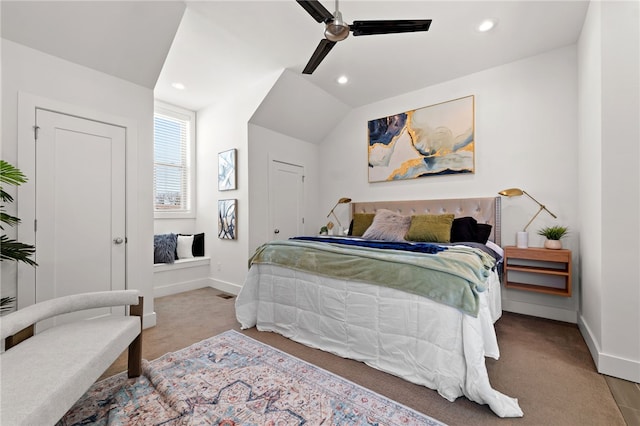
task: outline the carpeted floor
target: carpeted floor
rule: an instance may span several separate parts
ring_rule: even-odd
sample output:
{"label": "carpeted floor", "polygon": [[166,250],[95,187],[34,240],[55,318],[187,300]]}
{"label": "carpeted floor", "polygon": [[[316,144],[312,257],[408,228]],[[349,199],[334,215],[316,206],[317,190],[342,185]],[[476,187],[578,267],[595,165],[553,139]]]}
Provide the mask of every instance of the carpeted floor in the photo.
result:
{"label": "carpeted floor", "polygon": [[[525,417],[516,419],[499,419],[489,408],[461,398],[452,403],[439,396],[436,392],[373,369],[363,364],[304,346],[273,333],[260,332],[255,329],[241,331],[249,336],[343,377],[450,425],[559,425],[564,426],[593,425],[622,426],[626,424],[603,376],[598,373],[576,325],[507,313],[495,324],[502,356],[499,361],[487,359],[487,367],[492,386],[505,394],[518,398]],[[175,295],[154,299],[158,325],[143,332],[143,358],[152,360],[168,352],[177,350],[230,329],[240,330],[234,314],[234,298],[224,299],[217,289],[205,288]],[[124,354],[102,377],[106,377],[126,369],[126,358]]]}

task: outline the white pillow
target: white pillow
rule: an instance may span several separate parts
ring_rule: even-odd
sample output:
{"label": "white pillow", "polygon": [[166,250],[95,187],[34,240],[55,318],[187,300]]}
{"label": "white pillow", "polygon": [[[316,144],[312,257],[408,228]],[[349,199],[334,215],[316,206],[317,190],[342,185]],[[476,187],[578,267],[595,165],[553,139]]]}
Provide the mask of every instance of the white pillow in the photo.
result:
{"label": "white pillow", "polygon": [[192,251],[193,242],[194,236],[192,235],[178,235],[177,240],[177,258],[179,259],[194,258]]}

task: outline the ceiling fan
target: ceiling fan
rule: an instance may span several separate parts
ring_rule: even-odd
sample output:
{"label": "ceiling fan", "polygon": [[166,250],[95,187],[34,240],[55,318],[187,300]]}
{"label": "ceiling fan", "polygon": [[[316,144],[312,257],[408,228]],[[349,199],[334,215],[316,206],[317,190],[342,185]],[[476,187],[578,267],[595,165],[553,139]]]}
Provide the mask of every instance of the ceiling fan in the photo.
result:
{"label": "ceiling fan", "polygon": [[428,19],[422,20],[380,20],[354,21],[350,26],[344,22],[338,6],[338,0],[334,1],[337,7],[333,15],[317,0],[296,0],[316,21],[325,23],[325,38],[321,40],[303,71],[304,74],[311,74],[318,66],[337,42],[346,39],[350,31],[356,36],[382,34],[411,32],[428,31],[431,24],[432,20]]}

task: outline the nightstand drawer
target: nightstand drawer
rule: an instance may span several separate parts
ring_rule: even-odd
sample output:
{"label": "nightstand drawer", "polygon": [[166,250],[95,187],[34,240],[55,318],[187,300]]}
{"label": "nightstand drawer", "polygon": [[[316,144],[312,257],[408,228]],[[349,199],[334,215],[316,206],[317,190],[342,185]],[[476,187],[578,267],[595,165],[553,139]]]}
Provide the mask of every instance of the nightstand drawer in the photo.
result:
{"label": "nightstand drawer", "polygon": [[[505,246],[504,273],[505,287],[521,290],[570,297],[572,290],[572,252],[566,249],[554,250],[536,247],[520,248],[513,246]],[[544,281],[552,281],[551,285]]]}

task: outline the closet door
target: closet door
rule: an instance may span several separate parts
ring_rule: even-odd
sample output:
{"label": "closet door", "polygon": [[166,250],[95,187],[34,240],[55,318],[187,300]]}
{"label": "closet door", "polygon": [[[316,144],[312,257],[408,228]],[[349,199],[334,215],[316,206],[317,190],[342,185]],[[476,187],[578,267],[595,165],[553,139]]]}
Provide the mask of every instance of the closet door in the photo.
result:
{"label": "closet door", "polygon": [[[37,109],[36,114],[37,137],[36,142],[36,260],[39,265],[36,269],[36,303],[56,297],[92,291],[125,289],[126,247],[125,220],[125,128],[46,110]],[[58,322],[112,314],[111,307],[69,314]],[[124,315],[124,308],[120,307],[112,311]]]}
{"label": "closet door", "polygon": [[269,221],[272,232],[270,240],[285,240],[291,237],[303,235],[304,231],[303,202],[304,204],[304,167],[274,160],[272,160],[270,165],[269,186]]}

